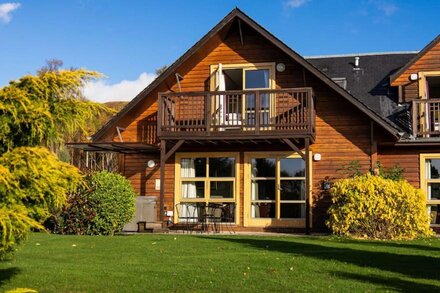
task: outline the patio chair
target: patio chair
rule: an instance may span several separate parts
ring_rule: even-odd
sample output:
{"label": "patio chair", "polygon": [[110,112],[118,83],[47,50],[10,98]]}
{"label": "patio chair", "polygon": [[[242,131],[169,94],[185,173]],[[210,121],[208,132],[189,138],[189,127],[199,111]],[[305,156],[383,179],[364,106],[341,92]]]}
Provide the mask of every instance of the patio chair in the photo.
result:
{"label": "patio chair", "polygon": [[204,207],[206,208],[204,209],[205,213],[202,218],[203,220],[203,230],[208,233],[209,233],[210,227],[213,232],[218,233],[220,232],[220,225],[222,213],[222,205],[220,204],[210,203]]}
{"label": "patio chair", "polygon": [[177,219],[177,223],[175,223],[176,228],[177,227],[182,226],[183,230],[182,228],[183,234],[186,230],[188,234],[189,233],[192,233],[194,227],[198,224],[198,220],[197,205],[192,203],[178,203],[180,204],[176,204],[177,215],[178,215]]}
{"label": "patio chair", "polygon": [[235,233],[234,227],[235,223],[235,204],[224,204],[222,207],[221,212],[222,210],[221,218],[221,222],[223,226],[224,226],[228,229],[229,233]]}

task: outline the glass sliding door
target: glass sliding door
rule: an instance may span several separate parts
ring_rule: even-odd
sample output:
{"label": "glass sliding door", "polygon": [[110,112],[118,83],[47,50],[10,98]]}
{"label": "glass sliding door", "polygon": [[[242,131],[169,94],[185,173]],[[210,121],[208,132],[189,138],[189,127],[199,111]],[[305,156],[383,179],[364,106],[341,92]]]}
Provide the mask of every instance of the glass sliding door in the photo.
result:
{"label": "glass sliding door", "polygon": [[305,184],[306,177],[305,170],[305,162],[299,155],[293,154],[289,155],[279,154],[271,155],[256,153],[249,153],[246,155],[247,169],[245,179],[245,196],[245,209],[248,209],[248,223],[253,226],[264,226],[283,223],[285,224],[291,221],[304,221],[306,216],[305,212],[306,204],[306,196],[309,196]]}
{"label": "glass sliding door", "polygon": [[209,205],[216,205],[222,208],[221,221],[236,222],[236,208],[238,204],[239,184],[239,155],[236,153],[176,153],[175,158],[175,223],[180,222],[185,220],[189,217],[196,219],[201,215],[200,211]]}
{"label": "glass sliding door", "polygon": [[275,218],[276,204],[276,158],[252,158],[251,163],[251,218]]}
{"label": "glass sliding door", "polygon": [[[256,123],[256,114],[260,115],[260,125],[266,125],[270,124],[270,95],[267,93],[260,93],[259,100],[260,107],[256,110],[257,104],[257,97],[254,93],[250,93],[245,95],[244,113],[245,115],[245,124],[251,126],[249,127],[254,127]],[[244,70],[244,90],[262,90],[271,88],[270,79],[270,69],[261,69],[251,68]]]}
{"label": "glass sliding door", "polygon": [[[212,65],[211,70],[211,90],[225,92],[224,93],[212,96],[212,111],[213,115],[212,122],[218,126],[226,126],[219,129],[222,130],[228,130],[237,129],[254,130],[256,123],[256,115],[259,115],[260,125],[264,128],[268,127],[271,121],[272,109],[270,93],[260,93],[259,98],[259,103],[256,102],[257,97],[254,91],[261,90],[266,90],[275,88],[275,63],[260,63],[258,64],[224,64]],[[249,91],[244,94],[231,93],[234,91]],[[259,109],[255,108],[259,104]]]}

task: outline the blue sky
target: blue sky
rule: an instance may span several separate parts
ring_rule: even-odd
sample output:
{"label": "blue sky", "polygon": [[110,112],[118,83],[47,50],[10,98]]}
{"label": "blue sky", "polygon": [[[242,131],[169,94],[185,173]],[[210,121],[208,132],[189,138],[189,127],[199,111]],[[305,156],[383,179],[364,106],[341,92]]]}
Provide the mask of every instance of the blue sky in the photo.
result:
{"label": "blue sky", "polygon": [[0,86],[27,73],[32,73],[43,65],[47,59],[56,58],[63,60],[66,67],[84,67],[102,72],[108,77],[94,85],[91,96],[101,95],[105,99],[129,99],[154,78],[154,70],[163,65],[170,64],[182,54],[208,31],[232,9],[237,6],[299,53],[307,55],[419,50],[440,33],[438,14],[440,10],[440,1],[361,0],[357,1],[341,0],[326,1],[322,0],[222,1],[199,0],[189,1],[116,1],[94,0],[48,1],[0,0]]}

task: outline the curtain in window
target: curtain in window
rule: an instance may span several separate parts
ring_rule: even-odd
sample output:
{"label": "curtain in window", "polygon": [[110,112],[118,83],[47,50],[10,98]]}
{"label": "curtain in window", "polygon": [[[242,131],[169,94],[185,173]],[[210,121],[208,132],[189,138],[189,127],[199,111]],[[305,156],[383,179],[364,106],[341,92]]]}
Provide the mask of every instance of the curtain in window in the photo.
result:
{"label": "curtain in window", "polygon": [[[258,189],[257,182],[253,180],[251,180],[251,199],[254,200],[258,200]],[[259,208],[258,204],[251,204],[251,217],[255,218],[259,218]],[[252,176],[250,177],[255,178],[257,175],[257,171],[258,171],[256,167],[252,166],[251,169]]]}
{"label": "curtain in window", "polygon": [[264,88],[269,88],[269,70],[263,70],[264,78]]}
{"label": "curtain in window", "polygon": [[[219,125],[223,125],[224,123],[225,109],[225,96],[223,95],[217,95],[215,99],[216,111],[215,120],[218,126]],[[217,91],[225,91],[226,89],[225,77],[223,73],[222,66],[222,64],[220,63],[217,70],[215,77],[215,86]]]}
{"label": "curtain in window", "polygon": [[[431,160],[426,160],[426,164],[425,162],[426,168],[426,179],[430,179],[431,177]],[[427,184],[427,199],[430,200],[431,198],[431,184]]]}
{"label": "curtain in window", "polygon": [[[195,170],[194,159],[189,158],[185,158],[181,160],[181,177],[186,178],[191,178],[195,177]],[[196,186],[195,182],[182,182],[182,197],[185,198],[195,198],[197,197],[197,193]]]}
{"label": "curtain in window", "polygon": [[[425,127],[427,132],[431,131],[430,130],[431,124],[430,114],[429,103],[426,102],[425,105]],[[429,97],[429,86],[428,79],[426,79],[425,82],[425,95],[424,99],[427,100]],[[429,137],[429,134],[426,136]]]}

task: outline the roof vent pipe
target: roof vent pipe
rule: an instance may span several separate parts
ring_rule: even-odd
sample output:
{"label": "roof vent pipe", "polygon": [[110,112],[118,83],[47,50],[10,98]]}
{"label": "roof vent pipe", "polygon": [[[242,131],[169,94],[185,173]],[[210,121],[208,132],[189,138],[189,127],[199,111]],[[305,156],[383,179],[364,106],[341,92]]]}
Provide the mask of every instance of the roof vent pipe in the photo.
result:
{"label": "roof vent pipe", "polygon": [[360,57],[356,56],[355,59],[355,64],[354,62],[355,68],[359,68],[359,63]]}

